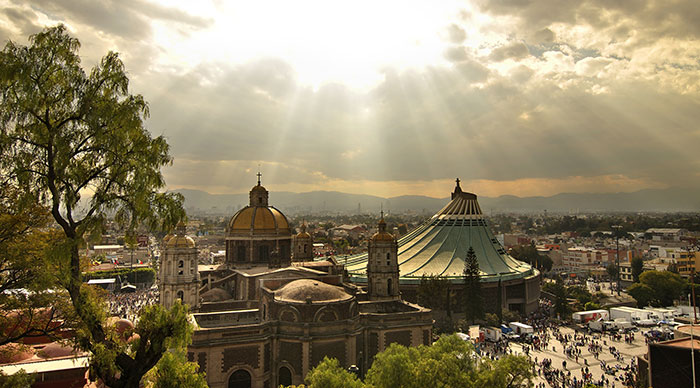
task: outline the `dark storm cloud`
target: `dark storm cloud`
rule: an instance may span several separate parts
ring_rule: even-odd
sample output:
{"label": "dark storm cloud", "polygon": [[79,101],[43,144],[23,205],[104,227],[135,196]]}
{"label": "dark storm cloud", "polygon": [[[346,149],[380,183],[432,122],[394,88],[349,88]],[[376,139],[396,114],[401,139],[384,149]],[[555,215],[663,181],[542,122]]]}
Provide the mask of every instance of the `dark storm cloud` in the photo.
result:
{"label": "dark storm cloud", "polygon": [[524,43],[520,42],[510,42],[506,44],[495,48],[491,53],[489,57],[490,59],[498,62],[503,61],[507,59],[513,59],[515,60],[524,58],[530,55],[529,51],[527,47]]}
{"label": "dark storm cloud", "polygon": [[151,33],[150,23],[154,20],[161,20],[179,23],[195,29],[204,28],[211,24],[212,20],[190,15],[183,11],[138,0],[110,1],[73,0],[35,0],[32,5],[35,9],[64,21],[77,22],[90,26],[95,30],[104,32],[124,39],[139,40],[147,39]]}
{"label": "dark storm cloud", "polygon": [[552,43],[557,38],[553,31],[548,28],[544,28],[533,33],[532,38],[533,43],[539,44],[546,43]]}
{"label": "dark storm cloud", "polygon": [[19,31],[21,35],[26,37],[41,31],[42,27],[36,20],[35,15],[32,11],[17,7],[8,6],[0,10],[0,13],[4,14]]}
{"label": "dark storm cloud", "polygon": [[479,5],[482,10],[498,15],[516,16],[521,19],[520,29],[543,29],[554,23],[563,23],[573,25],[589,24],[597,29],[620,26],[633,30],[655,40],[664,37],[669,37],[686,39],[700,37],[700,9],[696,0],[649,0],[645,1],[605,0],[567,0],[545,1],[513,0],[480,0]]}

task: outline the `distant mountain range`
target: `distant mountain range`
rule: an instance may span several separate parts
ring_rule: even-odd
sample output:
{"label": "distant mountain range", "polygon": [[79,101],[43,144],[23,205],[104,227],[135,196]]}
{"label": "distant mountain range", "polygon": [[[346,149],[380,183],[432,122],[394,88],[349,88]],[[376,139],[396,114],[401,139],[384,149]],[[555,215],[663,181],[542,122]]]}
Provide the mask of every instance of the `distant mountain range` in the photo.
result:
{"label": "distant mountain range", "polygon": [[[599,212],[700,212],[700,189],[675,189],[650,189],[627,193],[564,193],[546,197],[518,197],[510,195],[495,197],[478,197],[483,212],[487,214],[509,212],[522,213],[547,211],[554,213]],[[351,214],[379,212],[380,207],[389,212],[395,212],[421,214],[432,214],[439,210],[449,201],[449,197],[437,198],[422,196],[403,196],[384,198],[376,196],[327,191],[315,191],[303,193],[270,192],[270,204],[288,214],[334,213]],[[231,214],[242,207],[248,205],[248,194],[210,194],[200,190],[179,189],[174,191],[183,194],[186,200],[184,205],[188,210],[208,213]]]}

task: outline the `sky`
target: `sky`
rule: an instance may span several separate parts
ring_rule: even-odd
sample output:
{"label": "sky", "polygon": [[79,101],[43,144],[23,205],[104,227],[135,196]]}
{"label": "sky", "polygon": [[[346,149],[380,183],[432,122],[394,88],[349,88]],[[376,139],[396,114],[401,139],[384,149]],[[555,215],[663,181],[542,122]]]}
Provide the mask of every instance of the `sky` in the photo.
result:
{"label": "sky", "polygon": [[255,184],[258,169],[268,190],[301,192],[327,190],[391,197],[402,195],[448,196],[459,176],[464,190],[485,196],[547,196],[565,192],[588,193],[628,192],[653,188],[699,187],[700,175],[700,9],[696,0],[631,0],[317,1],[0,0],[0,41],[27,44],[27,38],[44,27],[62,23],[80,40],[82,65],[89,70],[109,51],[118,51],[130,77],[130,91],[144,96],[151,110],[145,125],[153,135],[166,137],[175,161],[163,171],[169,189],[187,188],[216,193],[244,193]]}

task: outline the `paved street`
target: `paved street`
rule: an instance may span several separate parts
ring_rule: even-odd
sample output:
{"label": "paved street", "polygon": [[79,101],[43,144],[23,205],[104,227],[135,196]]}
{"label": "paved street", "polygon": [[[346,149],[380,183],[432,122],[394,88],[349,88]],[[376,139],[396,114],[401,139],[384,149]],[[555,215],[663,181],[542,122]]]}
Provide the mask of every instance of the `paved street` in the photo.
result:
{"label": "paved street", "polygon": [[[634,332],[635,339],[631,344],[624,342],[624,337],[620,340],[611,340],[609,336],[600,336],[602,334],[586,335],[588,340],[595,340],[602,348],[597,360],[589,350],[587,345],[575,347],[581,351],[577,361],[574,357],[568,357],[563,350],[567,347],[552,335],[553,330],[549,329],[550,339],[546,349],[534,350],[532,346],[518,343],[511,343],[508,348],[516,354],[524,354],[523,346],[527,346],[529,350],[529,355],[533,361],[537,359],[540,364],[544,358],[552,360],[551,366],[566,373],[571,372],[570,379],[576,378],[578,382],[581,378],[583,371],[587,366],[593,382],[599,382],[603,376],[607,378],[608,382],[606,386],[623,387],[621,379],[625,372],[621,369],[629,365],[632,360],[636,362],[635,357],[646,352],[647,348],[643,334],[646,330]],[[601,366],[601,360],[609,367],[616,368],[620,371],[615,374],[603,374]],[[567,327],[563,327],[559,329],[560,335],[574,337],[575,331]],[[541,372],[535,379],[535,385],[543,383],[549,386]],[[610,345],[615,347],[622,357],[619,361],[609,350]],[[563,368],[562,361],[566,361],[566,369]],[[568,346],[572,346],[574,341],[569,341]],[[561,387],[561,379],[556,386]],[[615,380],[616,375],[620,380]]]}

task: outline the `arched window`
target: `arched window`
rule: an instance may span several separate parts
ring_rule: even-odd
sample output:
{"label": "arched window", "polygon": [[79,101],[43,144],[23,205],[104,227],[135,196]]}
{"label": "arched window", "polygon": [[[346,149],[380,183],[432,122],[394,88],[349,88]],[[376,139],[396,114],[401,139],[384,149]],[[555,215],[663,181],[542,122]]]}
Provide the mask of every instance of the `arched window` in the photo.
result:
{"label": "arched window", "polygon": [[307,253],[307,250],[308,244],[304,244],[303,247],[303,253]]}
{"label": "arched window", "polygon": [[180,291],[177,291],[177,297],[180,301],[184,302],[184,292],[182,290],[178,290]]}
{"label": "arched window", "polygon": [[286,387],[292,385],[292,376],[291,372],[288,367],[282,366],[279,370],[278,386],[281,385]]}
{"label": "arched window", "polygon": [[251,388],[251,377],[250,373],[243,369],[239,369],[232,374],[229,378],[228,383],[228,388]]}
{"label": "arched window", "polygon": [[390,253],[387,253],[386,256],[387,266],[391,265],[390,264],[390,260],[391,258]]}
{"label": "arched window", "polygon": [[392,279],[388,279],[387,282],[387,295],[392,295]]}
{"label": "arched window", "polygon": [[178,263],[178,275],[183,275],[184,261],[182,260],[181,259]]}

